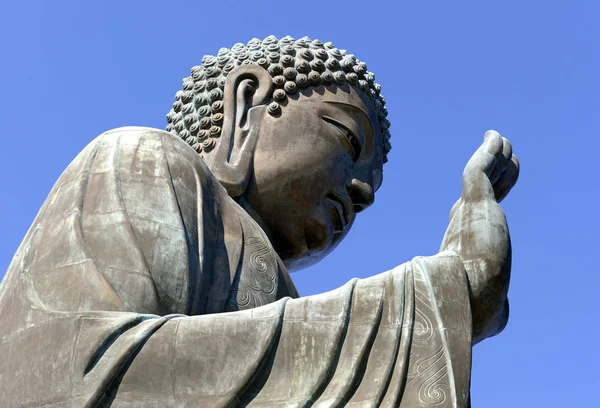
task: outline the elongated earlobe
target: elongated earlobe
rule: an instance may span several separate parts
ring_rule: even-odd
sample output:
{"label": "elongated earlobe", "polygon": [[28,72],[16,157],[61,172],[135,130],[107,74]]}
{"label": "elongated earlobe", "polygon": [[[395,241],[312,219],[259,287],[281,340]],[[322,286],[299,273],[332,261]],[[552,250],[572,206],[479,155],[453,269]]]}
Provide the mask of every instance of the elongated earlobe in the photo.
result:
{"label": "elongated earlobe", "polygon": [[228,75],[224,90],[224,119],[221,140],[214,154],[207,161],[213,173],[219,181],[227,190],[230,197],[239,197],[244,193],[251,175],[254,151],[259,132],[259,121],[249,120],[250,109],[265,105],[272,92],[272,78],[265,69],[255,65],[244,65],[236,68]]}

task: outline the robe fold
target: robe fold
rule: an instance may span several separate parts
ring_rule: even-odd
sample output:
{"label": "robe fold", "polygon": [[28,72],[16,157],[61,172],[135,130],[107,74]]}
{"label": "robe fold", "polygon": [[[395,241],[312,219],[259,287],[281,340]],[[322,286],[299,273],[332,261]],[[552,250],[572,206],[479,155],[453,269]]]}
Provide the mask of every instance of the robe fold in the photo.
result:
{"label": "robe fold", "polygon": [[467,280],[463,264],[453,252],[444,252],[432,257],[421,257],[367,279],[354,279],[338,289],[318,295],[299,297],[287,271],[262,230],[228,195],[192,148],[175,136],[159,130],[144,128],[119,128],[99,136],[82,151],[59,178],[19,248],[0,287],[0,407],[239,407],[468,407],[471,363],[471,315]]}

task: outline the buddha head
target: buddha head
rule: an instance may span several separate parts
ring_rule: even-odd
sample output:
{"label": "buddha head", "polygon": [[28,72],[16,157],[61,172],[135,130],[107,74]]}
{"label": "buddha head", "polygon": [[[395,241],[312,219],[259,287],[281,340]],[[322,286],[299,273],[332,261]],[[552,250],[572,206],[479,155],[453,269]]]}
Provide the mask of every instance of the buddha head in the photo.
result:
{"label": "buddha head", "polygon": [[167,130],[179,136],[201,155],[208,167],[228,192],[262,227],[288,269],[297,270],[315,263],[332,251],[347,234],[358,214],[374,203],[374,194],[382,182],[382,166],[390,149],[387,113],[379,85],[363,63],[350,54],[327,43],[305,37],[296,41],[288,36],[281,39],[270,36],[263,40],[253,39],[246,45],[239,43],[229,49],[221,48],[216,56],[204,56],[201,65],[193,67],[167,116]]}

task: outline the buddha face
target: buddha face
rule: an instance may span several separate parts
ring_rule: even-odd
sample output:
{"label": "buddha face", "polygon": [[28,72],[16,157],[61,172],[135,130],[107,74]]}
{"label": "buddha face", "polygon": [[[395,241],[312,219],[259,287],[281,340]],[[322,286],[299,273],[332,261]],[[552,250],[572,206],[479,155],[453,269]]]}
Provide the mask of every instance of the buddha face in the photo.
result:
{"label": "buddha face", "polygon": [[382,181],[382,138],[376,115],[371,106],[351,86],[319,86],[299,93],[289,98],[277,118],[265,113],[261,116],[259,136],[255,147],[252,176],[240,201],[268,234],[277,252],[290,270],[297,270],[316,263],[336,247],[349,231],[357,214],[371,205],[374,200],[374,193]]}

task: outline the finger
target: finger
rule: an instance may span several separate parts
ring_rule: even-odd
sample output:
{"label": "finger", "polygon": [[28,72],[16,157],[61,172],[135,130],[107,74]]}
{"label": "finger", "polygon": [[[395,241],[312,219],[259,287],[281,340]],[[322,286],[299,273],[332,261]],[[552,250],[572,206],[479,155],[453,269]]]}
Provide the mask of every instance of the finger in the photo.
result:
{"label": "finger", "polygon": [[495,198],[498,203],[502,201],[509,193],[516,183],[518,179],[520,170],[520,164],[518,159],[514,154],[506,169],[497,182],[493,186]]}
{"label": "finger", "polygon": [[463,195],[462,197],[465,202],[473,202],[488,198],[490,199],[494,197],[492,186],[489,180],[489,176],[494,168],[496,163],[502,152],[503,148],[503,143],[502,138],[496,131],[489,131],[485,133],[484,142],[470,159],[463,172]]}
{"label": "finger", "polygon": [[465,171],[478,171],[486,173],[489,176],[502,152],[503,148],[503,143],[502,136],[498,133],[494,131],[487,131],[485,134],[483,143],[473,155],[467,164]]}
{"label": "finger", "polygon": [[484,135],[484,142],[488,140],[490,138],[497,137],[501,137],[500,133],[494,130],[490,129],[491,130],[486,131]]}
{"label": "finger", "polygon": [[490,181],[492,184],[496,183],[503,173],[509,164],[511,160],[512,156],[512,146],[509,140],[503,137],[502,136],[503,146],[502,153],[497,162],[496,166],[490,175]]}

